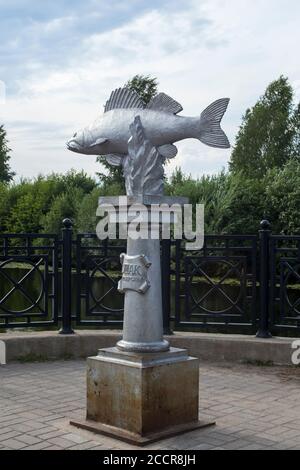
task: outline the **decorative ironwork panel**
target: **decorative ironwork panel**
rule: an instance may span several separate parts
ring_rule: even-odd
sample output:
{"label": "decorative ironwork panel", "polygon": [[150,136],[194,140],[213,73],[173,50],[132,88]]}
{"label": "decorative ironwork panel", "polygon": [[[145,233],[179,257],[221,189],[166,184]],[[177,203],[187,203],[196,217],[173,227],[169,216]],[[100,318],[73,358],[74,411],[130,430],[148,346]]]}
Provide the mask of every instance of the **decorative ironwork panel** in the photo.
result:
{"label": "decorative ironwork panel", "polygon": [[276,329],[300,329],[300,236],[280,236],[272,235],[270,238],[270,287],[270,318],[272,327],[276,332]]}
{"label": "decorative ironwork panel", "polygon": [[187,328],[201,328],[206,327],[210,330],[217,328],[230,326],[232,331],[247,328],[250,333],[254,331],[257,320],[257,294],[256,275],[257,253],[257,236],[229,236],[206,236],[203,248],[200,252],[188,252],[183,249],[183,242],[179,241],[173,243],[172,273],[175,278],[175,303],[173,307],[175,311],[175,326]]}
{"label": "decorative ironwork panel", "polygon": [[[228,320],[243,317],[245,306],[245,297],[246,281],[245,277],[246,267],[246,258],[233,257],[229,258],[215,257],[191,257],[187,256],[185,259],[185,316],[188,320],[193,316],[208,318],[222,317]],[[213,277],[213,273],[218,275],[218,279]],[[231,286],[235,280],[235,287]]]}
{"label": "decorative ironwork panel", "polygon": [[116,245],[100,242],[94,234],[86,234],[84,235],[78,235],[76,243],[76,287],[77,306],[76,321],[78,325],[93,325],[114,326],[121,326],[123,321],[124,295],[120,294],[117,289],[121,274],[120,254],[127,249],[121,245]]}
{"label": "decorative ironwork panel", "polygon": [[57,324],[58,320],[58,253],[59,245],[56,236],[31,234],[25,235],[6,234],[0,236],[0,328],[47,326]]}

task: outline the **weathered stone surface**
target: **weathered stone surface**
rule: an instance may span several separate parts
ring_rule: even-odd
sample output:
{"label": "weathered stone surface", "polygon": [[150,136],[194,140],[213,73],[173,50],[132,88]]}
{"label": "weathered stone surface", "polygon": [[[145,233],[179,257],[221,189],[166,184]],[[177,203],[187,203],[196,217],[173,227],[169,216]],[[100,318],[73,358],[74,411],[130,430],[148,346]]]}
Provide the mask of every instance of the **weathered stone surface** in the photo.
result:
{"label": "weathered stone surface", "polygon": [[99,356],[88,358],[87,371],[87,419],[128,431],[142,436],[162,430],[168,427],[198,421],[198,399],[199,365],[198,359],[189,357],[186,350],[173,349],[164,353],[150,353],[144,354],[121,352],[116,347],[99,351]]}

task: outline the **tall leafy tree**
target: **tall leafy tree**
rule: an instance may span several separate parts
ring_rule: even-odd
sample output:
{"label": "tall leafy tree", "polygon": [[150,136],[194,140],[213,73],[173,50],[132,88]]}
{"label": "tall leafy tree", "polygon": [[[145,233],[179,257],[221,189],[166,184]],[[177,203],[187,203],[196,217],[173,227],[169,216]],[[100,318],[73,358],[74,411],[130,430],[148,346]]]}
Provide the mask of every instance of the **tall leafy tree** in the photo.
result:
{"label": "tall leafy tree", "polygon": [[300,102],[295,109],[293,114],[292,117],[292,125],[294,132],[293,136],[292,149],[292,157],[296,157],[300,163]]}
{"label": "tall leafy tree", "polygon": [[265,199],[268,212],[267,211],[267,216],[271,223],[273,232],[276,233],[292,234],[296,235],[300,234],[300,220],[299,216],[300,198],[300,162],[293,157],[282,169],[270,171],[265,179]]}
{"label": "tall leafy tree", "polygon": [[[77,212],[71,208],[79,206],[84,196],[92,192],[96,186],[96,182],[82,171],[78,172],[71,170],[65,174],[61,175],[53,173],[47,176],[40,175],[33,180],[26,179],[9,185],[0,182],[0,231],[17,232],[32,232],[51,231],[57,228],[61,228],[62,218],[75,216]],[[71,211],[66,208],[70,200],[70,205]],[[55,216],[57,214],[57,219],[54,224]],[[47,217],[50,212],[51,216]]]}
{"label": "tall leafy tree", "polygon": [[145,104],[149,103],[152,97],[156,95],[158,91],[158,83],[156,77],[152,78],[148,75],[149,76],[140,75],[136,75],[126,83],[125,86],[126,87],[133,90],[137,92],[140,97],[141,97]]}
{"label": "tall leafy tree", "polygon": [[242,172],[245,176],[252,177],[262,177],[269,169],[276,168],[280,168],[288,161],[292,154],[295,142],[295,135],[296,131],[295,124],[298,115],[293,107],[293,90],[286,77],[281,76],[280,78],[269,85],[265,93],[258,101],[253,108],[247,110],[243,117],[243,121],[236,138],[236,142],[231,156],[230,169],[234,172]]}
{"label": "tall leafy tree", "polygon": [[15,173],[10,170],[9,162],[10,156],[9,154],[10,150],[8,147],[8,142],[6,136],[6,132],[2,124],[0,127],[0,182],[4,183],[8,183],[12,180]]}
{"label": "tall leafy tree", "polygon": [[[124,86],[128,88],[137,92],[146,105],[150,102],[151,98],[157,94],[158,83],[156,78],[152,78],[149,76],[139,75],[135,75],[133,78],[126,82]],[[108,170],[108,174],[97,173],[100,180],[106,187],[113,185],[117,187],[121,187],[124,193],[125,189],[123,174],[123,170],[122,167],[116,167],[108,164],[104,156],[100,156],[96,159]]]}

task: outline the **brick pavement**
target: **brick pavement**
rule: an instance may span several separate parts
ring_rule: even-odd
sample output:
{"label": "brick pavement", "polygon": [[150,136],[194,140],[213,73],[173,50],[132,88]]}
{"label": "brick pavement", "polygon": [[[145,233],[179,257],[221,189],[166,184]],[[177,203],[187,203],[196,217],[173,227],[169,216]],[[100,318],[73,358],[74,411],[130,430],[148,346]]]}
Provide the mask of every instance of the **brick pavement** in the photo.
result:
{"label": "brick pavement", "polygon": [[[200,409],[202,418],[214,418],[218,422],[215,427],[191,432],[150,445],[146,449],[216,449],[300,449],[300,368],[272,367],[203,363],[200,369]],[[85,362],[81,360],[21,364],[15,363],[0,367],[0,449],[96,449],[135,449],[134,446],[74,428],[68,424],[69,420],[83,417],[85,410]]]}

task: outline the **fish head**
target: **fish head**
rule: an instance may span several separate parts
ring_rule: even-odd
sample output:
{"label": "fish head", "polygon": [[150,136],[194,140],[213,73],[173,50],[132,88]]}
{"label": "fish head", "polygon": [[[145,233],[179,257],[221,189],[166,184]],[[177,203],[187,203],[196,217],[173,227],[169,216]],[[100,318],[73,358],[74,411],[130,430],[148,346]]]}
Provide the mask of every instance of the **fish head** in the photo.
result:
{"label": "fish head", "polygon": [[88,128],[83,128],[85,129],[80,130],[74,134],[72,138],[67,142],[67,148],[71,151],[78,153],[92,155],[99,155],[105,153],[105,144],[108,140],[105,138],[95,138],[92,131]]}
{"label": "fish head", "polygon": [[87,130],[88,129],[82,129],[74,133],[73,137],[67,142],[67,148],[72,151],[78,153],[87,153],[86,150],[88,149],[89,143],[89,136]]}

